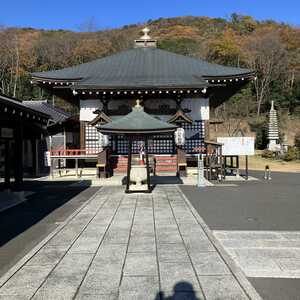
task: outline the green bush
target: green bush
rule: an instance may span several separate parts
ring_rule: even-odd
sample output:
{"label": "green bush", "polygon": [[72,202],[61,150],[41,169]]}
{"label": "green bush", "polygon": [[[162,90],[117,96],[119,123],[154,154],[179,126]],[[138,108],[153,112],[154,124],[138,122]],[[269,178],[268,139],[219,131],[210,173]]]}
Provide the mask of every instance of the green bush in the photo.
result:
{"label": "green bush", "polygon": [[276,157],[275,156],[274,152],[266,149],[266,150],[263,151],[261,155],[263,158],[268,158],[268,159],[272,158]]}
{"label": "green bush", "polygon": [[298,155],[298,152],[296,148],[294,147],[289,147],[287,152],[285,154],[283,158],[284,161],[289,161],[296,160]]}

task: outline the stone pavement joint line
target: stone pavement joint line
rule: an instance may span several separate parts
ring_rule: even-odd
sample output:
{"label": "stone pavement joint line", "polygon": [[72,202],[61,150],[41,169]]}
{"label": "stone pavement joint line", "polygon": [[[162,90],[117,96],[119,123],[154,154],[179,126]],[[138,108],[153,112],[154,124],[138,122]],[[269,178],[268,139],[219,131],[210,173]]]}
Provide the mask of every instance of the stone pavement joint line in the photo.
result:
{"label": "stone pavement joint line", "polygon": [[214,234],[232,258],[241,268],[248,277],[290,278],[300,278],[300,231],[214,231]]}
{"label": "stone pavement joint line", "polygon": [[41,248],[36,251],[27,262],[20,267],[0,288],[0,299],[120,299],[124,300],[141,299],[161,300],[165,298],[202,300],[221,299],[260,299],[259,296],[250,298],[247,289],[235,274],[236,268],[226,262],[220,252],[199,221],[201,217],[195,215],[186,199],[176,186],[160,186],[155,188],[152,194],[124,194],[122,187],[103,187],[93,199]]}

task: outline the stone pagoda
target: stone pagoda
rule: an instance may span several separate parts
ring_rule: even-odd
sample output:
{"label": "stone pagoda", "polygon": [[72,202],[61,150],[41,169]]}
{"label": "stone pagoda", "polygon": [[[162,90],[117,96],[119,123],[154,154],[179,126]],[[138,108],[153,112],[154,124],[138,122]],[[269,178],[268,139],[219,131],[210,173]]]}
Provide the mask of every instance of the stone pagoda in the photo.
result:
{"label": "stone pagoda", "polygon": [[269,141],[268,146],[268,150],[273,151],[278,151],[280,150],[279,137],[278,120],[277,116],[277,112],[274,107],[274,101],[272,101],[271,104],[271,108],[269,114],[268,134],[268,139]]}

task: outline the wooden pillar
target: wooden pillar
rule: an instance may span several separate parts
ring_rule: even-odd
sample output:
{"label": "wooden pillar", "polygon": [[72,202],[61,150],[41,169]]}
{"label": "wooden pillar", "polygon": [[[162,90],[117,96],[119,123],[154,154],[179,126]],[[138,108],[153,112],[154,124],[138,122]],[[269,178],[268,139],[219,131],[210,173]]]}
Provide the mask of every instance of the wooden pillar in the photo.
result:
{"label": "wooden pillar", "polygon": [[209,129],[210,125],[209,127],[210,122],[209,120],[205,120],[204,122],[204,126],[205,130],[204,128],[205,132],[204,134],[205,136],[205,140],[210,140],[210,131],[209,133],[210,129],[209,131],[210,127]]}
{"label": "wooden pillar", "polygon": [[5,166],[4,164],[5,180],[4,185],[5,189],[8,189],[10,186],[10,169],[11,161],[10,163],[11,158],[10,151],[10,144],[8,140],[5,140],[5,144],[4,142],[5,148],[4,160]]}
{"label": "wooden pillar", "polygon": [[145,152],[146,164],[147,176],[147,180],[148,192],[152,191],[151,190],[150,183],[150,168],[149,164],[148,149],[148,137],[146,137],[145,140]]}
{"label": "wooden pillar", "polygon": [[108,106],[109,100],[105,98],[103,98],[102,100],[101,98],[102,106],[102,111],[106,114],[108,114]]}
{"label": "wooden pillar", "polygon": [[85,131],[86,123],[82,121],[80,121],[80,149],[85,149]]}
{"label": "wooden pillar", "polygon": [[131,164],[132,148],[132,140],[129,136],[128,145],[128,159],[127,170],[127,174],[126,191],[124,192],[129,192],[130,188],[130,178]]}
{"label": "wooden pillar", "polygon": [[76,158],[75,161],[76,177],[79,177],[78,166],[78,158]]}
{"label": "wooden pillar", "polygon": [[15,158],[14,165],[14,170],[15,184],[17,188],[22,184],[23,180],[23,130],[22,123],[20,122],[15,129],[14,135],[15,139],[15,146],[14,153],[15,155],[14,160]]}
{"label": "wooden pillar", "polygon": [[177,111],[183,109],[181,107],[182,99],[183,101],[182,96],[178,95],[177,98],[174,99],[176,103],[176,107]]}
{"label": "wooden pillar", "polygon": [[172,151],[175,155],[177,153],[176,150],[175,136],[173,133],[172,140]]}
{"label": "wooden pillar", "polygon": [[38,174],[38,144],[37,146],[38,140],[36,139],[31,139],[32,156],[32,172],[33,176],[37,176]]}
{"label": "wooden pillar", "polygon": [[50,173],[52,178],[54,178],[54,159],[50,157]]}

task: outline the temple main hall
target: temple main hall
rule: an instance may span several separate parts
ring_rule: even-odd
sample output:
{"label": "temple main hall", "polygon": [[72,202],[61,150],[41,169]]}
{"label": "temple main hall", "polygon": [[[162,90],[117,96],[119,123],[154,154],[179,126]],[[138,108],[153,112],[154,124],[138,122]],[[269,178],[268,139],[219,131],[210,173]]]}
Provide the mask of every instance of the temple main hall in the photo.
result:
{"label": "temple main hall", "polygon": [[[127,50],[86,63],[58,70],[34,73],[32,75],[32,83],[77,106],[79,111],[80,133],[80,144],[73,145],[73,149],[80,149],[80,154],[91,155],[99,153],[103,150],[103,139],[99,130],[100,126],[129,114],[139,98],[144,111],[159,120],[175,124],[179,127],[184,129],[185,141],[181,148],[189,159],[195,154],[195,149],[202,147],[209,138],[209,130],[210,108],[216,107],[228,99],[250,81],[255,78],[255,73],[248,69],[231,67],[210,63],[201,59],[181,55],[159,49],[157,41],[149,35],[149,29],[145,28],[141,37],[134,41],[132,49]],[[157,158],[165,156],[171,157],[176,156],[177,150],[174,135],[168,136],[154,136],[148,141],[149,154]],[[115,158],[115,169],[118,164],[128,153],[128,141],[121,135],[108,136],[106,144],[110,149],[110,156]],[[141,144],[137,140],[132,146],[133,153],[138,153]],[[168,172],[168,165],[161,169]],[[172,166],[169,164],[170,171]]]}

